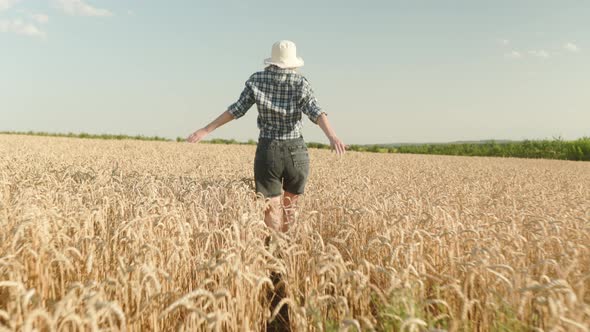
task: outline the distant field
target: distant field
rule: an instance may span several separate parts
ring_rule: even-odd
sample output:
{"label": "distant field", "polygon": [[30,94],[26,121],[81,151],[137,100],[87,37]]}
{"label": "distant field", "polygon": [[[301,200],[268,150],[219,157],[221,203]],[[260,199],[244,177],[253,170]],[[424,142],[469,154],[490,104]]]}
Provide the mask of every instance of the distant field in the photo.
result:
{"label": "distant field", "polygon": [[[388,144],[361,145],[351,144],[348,150],[360,152],[387,153],[427,154],[442,155],[475,156],[500,157],[506,157],[586,161],[590,161],[590,137],[586,137],[575,140],[567,141],[562,139],[542,140],[509,141],[501,140],[471,141],[448,143],[410,143]],[[97,135],[85,133],[65,133],[23,132],[0,132],[0,134],[10,134],[60,137],[91,138],[113,140],[121,140],[126,139],[156,141],[172,141],[171,139],[155,136],[146,136],[138,135],[134,136],[105,134]],[[256,145],[256,140],[250,140],[246,142],[240,142],[233,139],[211,139],[203,143],[225,144]],[[330,149],[328,144],[313,142],[308,142],[308,147],[322,149]],[[185,137],[177,137],[176,142],[185,142]]]}
{"label": "distant field", "polygon": [[277,237],[267,251],[262,241],[269,233],[262,220],[263,201],[253,195],[253,161],[255,146],[196,144],[169,142],[0,135],[0,331],[80,331],[84,330],[135,331],[261,331],[273,316],[266,294],[272,286],[270,271],[283,272],[292,331],[376,330],[381,331],[534,331],[587,331],[590,321],[590,164],[570,161],[366,153],[352,152],[341,158],[326,150],[310,149],[311,175],[297,225],[285,237]]}

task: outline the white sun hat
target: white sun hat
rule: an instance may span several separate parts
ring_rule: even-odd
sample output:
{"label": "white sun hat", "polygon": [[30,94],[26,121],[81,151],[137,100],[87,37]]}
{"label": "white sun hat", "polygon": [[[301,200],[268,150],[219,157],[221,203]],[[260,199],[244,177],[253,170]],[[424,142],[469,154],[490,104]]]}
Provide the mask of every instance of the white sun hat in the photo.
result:
{"label": "white sun hat", "polygon": [[271,58],[265,59],[264,63],[268,65],[275,65],[281,68],[294,68],[301,67],[305,64],[302,58],[297,56],[296,51],[296,46],[294,42],[287,40],[282,40],[273,44],[271,54]]}

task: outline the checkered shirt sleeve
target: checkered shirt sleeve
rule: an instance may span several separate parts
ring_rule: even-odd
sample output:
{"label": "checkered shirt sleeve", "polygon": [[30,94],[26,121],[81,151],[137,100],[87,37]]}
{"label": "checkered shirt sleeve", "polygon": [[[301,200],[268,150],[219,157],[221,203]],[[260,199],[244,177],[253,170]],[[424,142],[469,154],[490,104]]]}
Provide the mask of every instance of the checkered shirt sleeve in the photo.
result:
{"label": "checkered shirt sleeve", "polygon": [[303,113],[307,115],[310,120],[317,125],[319,117],[322,113],[326,114],[321,108],[315,96],[310,84],[306,78],[303,78],[301,104],[300,108]]}
{"label": "checkered shirt sleeve", "polygon": [[248,82],[246,82],[246,85],[239,98],[234,104],[230,105],[228,109],[229,113],[233,115],[235,119],[237,119],[245,115],[248,110],[252,107],[255,102],[255,98],[252,89],[248,86]]}

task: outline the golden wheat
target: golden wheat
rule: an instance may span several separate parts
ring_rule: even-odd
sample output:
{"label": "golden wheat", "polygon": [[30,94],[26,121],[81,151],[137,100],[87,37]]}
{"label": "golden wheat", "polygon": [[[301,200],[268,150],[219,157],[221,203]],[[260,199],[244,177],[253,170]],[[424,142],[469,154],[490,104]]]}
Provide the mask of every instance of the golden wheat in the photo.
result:
{"label": "golden wheat", "polygon": [[[0,135],[0,331],[199,331],[262,331],[285,304],[289,309],[291,330],[298,331],[340,329],[344,330],[457,331],[589,331],[590,315],[590,163],[559,161],[352,153],[340,159],[327,151],[311,150],[312,173],[295,227],[286,234],[274,234],[268,247],[263,240],[270,234],[261,217],[265,205],[253,192],[253,146],[192,145],[168,142],[110,141]],[[288,295],[273,309],[266,294],[273,287],[270,272],[281,272]]]}

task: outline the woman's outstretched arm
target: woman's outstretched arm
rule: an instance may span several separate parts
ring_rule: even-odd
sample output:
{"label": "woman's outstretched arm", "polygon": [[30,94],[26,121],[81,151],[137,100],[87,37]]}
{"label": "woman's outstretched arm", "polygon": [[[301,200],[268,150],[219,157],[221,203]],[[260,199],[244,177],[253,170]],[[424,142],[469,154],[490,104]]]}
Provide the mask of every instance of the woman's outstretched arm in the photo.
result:
{"label": "woman's outstretched arm", "polygon": [[317,122],[318,124],[330,142],[331,148],[335,150],[338,155],[341,155],[345,153],[347,147],[336,135],[328,120],[328,119],[325,113],[323,113],[318,117]]}
{"label": "woman's outstretched arm", "polygon": [[208,125],[196,131],[187,138],[187,141],[191,143],[195,143],[200,141],[209,134],[219,127],[234,119],[237,119],[243,116],[252,107],[255,102],[254,96],[252,90],[246,81],[246,85],[239,98],[235,103],[229,106],[229,108]]}
{"label": "woman's outstretched arm", "polygon": [[225,111],[219,116],[214,120],[206,126],[196,131],[187,138],[187,142],[194,143],[201,141],[205,137],[219,127],[234,119],[234,117],[229,111]]}

